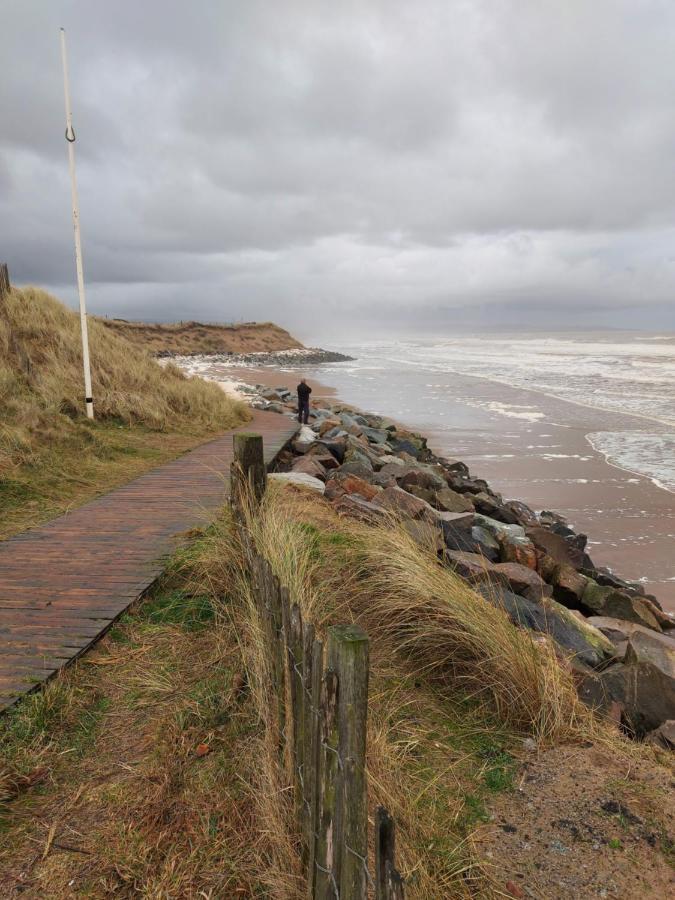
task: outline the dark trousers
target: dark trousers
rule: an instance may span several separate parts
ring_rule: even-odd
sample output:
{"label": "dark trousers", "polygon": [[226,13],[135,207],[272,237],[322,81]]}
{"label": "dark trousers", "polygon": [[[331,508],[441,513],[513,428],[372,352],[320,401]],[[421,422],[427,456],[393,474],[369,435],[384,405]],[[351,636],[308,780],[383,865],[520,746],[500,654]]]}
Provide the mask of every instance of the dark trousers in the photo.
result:
{"label": "dark trousers", "polygon": [[308,424],[309,414],[309,399],[299,399],[298,404],[298,421],[303,424]]}

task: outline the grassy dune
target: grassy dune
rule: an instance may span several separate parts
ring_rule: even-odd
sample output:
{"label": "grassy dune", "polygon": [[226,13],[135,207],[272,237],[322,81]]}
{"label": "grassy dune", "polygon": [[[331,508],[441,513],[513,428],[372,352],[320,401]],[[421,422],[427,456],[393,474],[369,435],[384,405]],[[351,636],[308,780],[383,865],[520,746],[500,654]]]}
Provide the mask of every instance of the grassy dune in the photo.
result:
{"label": "grassy dune", "polygon": [[99,319],[97,319],[108,330],[153,353],[163,350],[170,350],[177,354],[234,352],[239,353],[283,350],[303,347],[287,331],[272,323],[246,323],[230,325],[208,324],[190,321],[175,323],[153,323],[133,322],[117,319]]}
{"label": "grassy dune", "polygon": [[51,516],[180,453],[212,435],[246,421],[247,410],[227,397],[214,385],[186,377],[174,367],[162,368],[143,350],[93,320],[89,332],[96,422],[90,423],[84,415],[79,316],[44,291],[34,288],[14,289],[0,304],[0,536],[5,536]]}

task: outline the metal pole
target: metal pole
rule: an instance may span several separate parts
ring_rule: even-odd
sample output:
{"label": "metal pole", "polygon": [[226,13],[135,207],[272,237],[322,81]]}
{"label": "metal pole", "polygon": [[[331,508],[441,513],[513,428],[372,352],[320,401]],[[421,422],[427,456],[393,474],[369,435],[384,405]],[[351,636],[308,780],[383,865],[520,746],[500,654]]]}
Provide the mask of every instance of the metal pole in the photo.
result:
{"label": "metal pole", "polygon": [[89,352],[88,333],[83,272],[79,217],[79,208],[75,167],[75,156],[74,149],[75,135],[72,125],[72,114],[70,100],[66,46],[65,31],[62,27],[60,31],[63,69],[66,119],[66,129],[65,136],[68,143],[68,149],[71,184],[72,207],[79,300],[82,341],[86,412],[88,418],[94,419]]}

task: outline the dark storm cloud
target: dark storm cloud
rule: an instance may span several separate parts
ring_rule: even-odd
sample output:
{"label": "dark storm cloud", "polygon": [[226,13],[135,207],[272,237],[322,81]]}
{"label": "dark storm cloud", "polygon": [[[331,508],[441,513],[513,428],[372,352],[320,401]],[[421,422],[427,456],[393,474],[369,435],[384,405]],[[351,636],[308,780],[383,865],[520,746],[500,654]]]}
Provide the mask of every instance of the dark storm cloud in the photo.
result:
{"label": "dark storm cloud", "polygon": [[297,328],[310,307],[314,333],[374,320],[423,329],[437,321],[548,321],[673,327],[675,207],[675,95],[672,90],[675,7],[664,0],[566,0],[448,0],[345,2],[148,2],[90,3],[79,0],[4,0],[0,11],[4,52],[0,99],[0,246],[16,280],[43,283],[72,301],[74,276],[58,33],[60,24],[68,31],[86,272],[91,309],[113,315],[162,318],[273,318]]}

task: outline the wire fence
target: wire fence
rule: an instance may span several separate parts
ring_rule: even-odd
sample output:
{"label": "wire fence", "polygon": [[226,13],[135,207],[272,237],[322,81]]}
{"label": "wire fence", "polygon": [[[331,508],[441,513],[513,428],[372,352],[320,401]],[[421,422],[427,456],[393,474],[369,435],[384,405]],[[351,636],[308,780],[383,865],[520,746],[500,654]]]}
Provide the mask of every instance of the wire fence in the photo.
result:
{"label": "wire fence", "polygon": [[268,718],[279,760],[293,794],[296,825],[302,840],[302,851],[308,886],[307,896],[319,900],[403,900],[404,884],[395,864],[395,826],[390,814],[382,807],[377,808],[371,854],[374,864],[370,865],[366,765],[366,738],[368,707],[369,643],[367,634],[357,625],[337,625],[327,628],[325,643],[316,636],[314,624],[304,621],[301,610],[273,572],[270,563],[257,551],[238,511],[244,494],[259,499],[266,488],[260,435],[235,436],[235,461],[232,468],[231,501],[240,526],[254,599],[260,621],[266,661],[265,692],[269,700]]}

